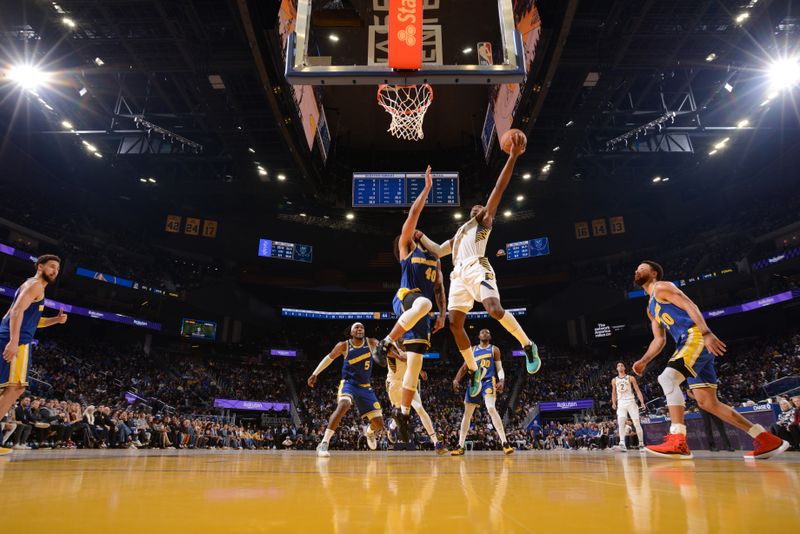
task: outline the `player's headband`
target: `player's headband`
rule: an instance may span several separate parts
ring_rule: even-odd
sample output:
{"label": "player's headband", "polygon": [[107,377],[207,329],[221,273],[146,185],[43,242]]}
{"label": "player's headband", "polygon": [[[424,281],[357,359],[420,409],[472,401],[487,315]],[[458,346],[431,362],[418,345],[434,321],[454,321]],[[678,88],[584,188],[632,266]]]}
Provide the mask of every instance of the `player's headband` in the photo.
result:
{"label": "player's headband", "polygon": [[363,324],[359,322],[356,322],[351,325],[350,329],[351,335],[357,325],[363,326],[361,327],[364,328],[364,325]]}

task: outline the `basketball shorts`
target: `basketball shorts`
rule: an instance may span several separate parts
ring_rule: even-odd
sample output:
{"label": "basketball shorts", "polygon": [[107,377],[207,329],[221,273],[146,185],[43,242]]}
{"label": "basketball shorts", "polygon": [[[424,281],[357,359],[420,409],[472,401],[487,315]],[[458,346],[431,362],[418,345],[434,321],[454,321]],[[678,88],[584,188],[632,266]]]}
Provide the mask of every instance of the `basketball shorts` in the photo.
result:
{"label": "basketball shorts", "polygon": [[[12,385],[28,386],[28,378],[31,362],[31,344],[19,345],[18,354],[9,363],[0,357],[0,388]],[[5,337],[0,337],[0,350],[4,349],[9,340]]]}
{"label": "basketball shorts", "polygon": [[352,405],[354,404],[362,418],[371,419],[382,416],[381,406],[370,384],[357,384],[343,380],[340,383],[337,396],[337,402],[345,398],[349,399]]}
{"label": "basketball shorts", "polygon": [[683,374],[690,389],[707,388],[717,388],[718,381],[714,363],[714,356],[705,347],[699,329],[693,327],[680,339],[675,352],[669,361],[668,366]]}
{"label": "basketball shorts", "polygon": [[627,419],[629,416],[632,421],[637,422],[639,421],[639,408],[635,401],[631,402],[626,400],[626,402],[617,404],[617,419]]}
{"label": "basketball shorts", "polygon": [[448,310],[467,312],[473,308],[475,302],[482,302],[488,298],[500,298],[495,274],[487,258],[481,257],[466,265],[454,269],[451,274],[451,281],[448,300]]}
{"label": "basketball shorts", "polygon": [[[392,371],[390,368],[387,374],[386,387],[389,398],[392,406],[397,407],[401,406],[402,394],[402,389],[403,381],[407,365],[405,361],[396,360],[396,370]],[[411,404],[416,403],[421,404],[421,399],[418,386]]]}
{"label": "basketball shorts", "polygon": [[[401,339],[407,350],[412,352],[425,353],[430,347],[431,322],[430,313],[417,322],[411,329],[404,333]],[[414,300],[423,296],[419,290],[413,290],[401,288],[394,297],[393,302],[393,311],[398,317],[413,305]]]}
{"label": "basketball shorts", "polygon": [[476,404],[480,404],[482,399],[487,396],[494,396],[496,393],[496,380],[494,376],[490,378],[481,380],[481,388],[477,395],[471,396],[468,388],[465,397],[465,403]]}

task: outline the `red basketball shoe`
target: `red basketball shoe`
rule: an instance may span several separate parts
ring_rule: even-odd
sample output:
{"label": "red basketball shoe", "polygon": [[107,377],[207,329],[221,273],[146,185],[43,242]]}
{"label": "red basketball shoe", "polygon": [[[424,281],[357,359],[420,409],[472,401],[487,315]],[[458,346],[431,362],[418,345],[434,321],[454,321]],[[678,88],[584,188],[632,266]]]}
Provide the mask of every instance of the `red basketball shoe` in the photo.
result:
{"label": "red basketball shoe", "polygon": [[789,443],[774,435],[766,431],[759,434],[754,441],[754,450],[745,454],[744,459],[767,459],[782,453],[790,447]]}
{"label": "red basketball shoe", "polygon": [[648,446],[644,448],[650,454],[661,457],[686,460],[694,458],[690,450],[689,450],[685,435],[681,434],[668,434],[664,439],[663,443],[659,445]]}

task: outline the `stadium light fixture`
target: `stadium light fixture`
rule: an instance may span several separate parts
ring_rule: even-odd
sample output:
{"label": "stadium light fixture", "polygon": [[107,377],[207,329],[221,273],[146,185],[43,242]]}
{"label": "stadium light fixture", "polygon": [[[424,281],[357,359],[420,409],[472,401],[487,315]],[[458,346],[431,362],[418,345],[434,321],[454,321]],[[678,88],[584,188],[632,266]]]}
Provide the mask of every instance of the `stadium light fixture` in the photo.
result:
{"label": "stadium light fixture", "polygon": [[462,53],[466,55],[466,54],[470,54],[473,50],[471,47],[467,47],[462,50]]}
{"label": "stadium light fixture", "polygon": [[157,183],[157,180],[155,178],[151,177],[149,179],[148,177],[148,182],[153,184]]}
{"label": "stadium light fixture", "polygon": [[560,146],[555,146],[557,147],[554,147],[552,151],[554,152],[558,152],[560,150]]}
{"label": "stadium light fixture", "polygon": [[350,212],[349,211],[346,215],[346,219],[349,220],[353,220],[355,217],[354,213]]}
{"label": "stadium light fixture", "polygon": [[704,59],[708,62],[712,62],[718,58],[717,54],[712,52]]}
{"label": "stadium light fixture", "polygon": [[711,156],[715,155],[718,151],[717,149],[714,149],[710,151],[709,154]]}
{"label": "stadium light fixture", "polygon": [[339,42],[340,39],[338,35],[334,34],[330,34],[329,36],[329,40],[333,42]]}
{"label": "stadium light fixture", "polygon": [[731,138],[727,137],[726,138],[720,141],[714,145],[715,150],[720,150],[724,148],[725,148],[727,143],[730,139]]}
{"label": "stadium light fixture", "polygon": [[505,218],[508,218],[512,216],[512,212],[509,210],[505,210],[503,214]]}
{"label": "stadium light fixture", "polygon": [[7,75],[8,78],[22,88],[29,91],[34,92],[35,89],[49,80],[50,74],[43,71],[36,66],[23,64],[24,65],[15,65],[10,68]]}
{"label": "stadium light fixture", "polygon": [[278,174],[277,177],[278,180],[281,181],[285,181],[286,179],[286,175],[282,174]]}
{"label": "stadium light fixture", "polygon": [[735,18],[735,22],[740,25],[744,23],[748,18],[749,20],[750,14],[747,12],[742,12]]}
{"label": "stadium light fixture", "polygon": [[750,121],[747,119],[743,119],[737,123],[737,128],[744,128],[750,125]]}
{"label": "stadium light fixture", "polygon": [[95,152],[97,151],[97,147],[85,141],[83,141],[83,143],[86,149],[90,152]]}
{"label": "stadium light fixture", "polygon": [[667,182],[671,179],[669,177],[664,177],[662,180],[662,184],[663,182]]}
{"label": "stadium light fixture", "polygon": [[147,183],[147,179],[145,178],[141,178],[138,180],[142,183]]}
{"label": "stadium light fixture", "polygon": [[525,197],[523,195],[519,195],[516,197],[516,201],[519,202],[521,202],[525,200]]}
{"label": "stadium light fixture", "polygon": [[565,125],[566,127],[570,127],[574,125],[574,121],[573,120],[569,120]]}
{"label": "stadium light fixture", "polygon": [[77,26],[74,20],[68,17],[63,17],[62,19],[62,23],[66,26],[73,29]]}
{"label": "stadium light fixture", "polygon": [[307,215],[306,213],[300,213],[299,215],[304,218],[308,216]]}
{"label": "stadium light fixture", "polygon": [[555,162],[555,160],[548,160],[547,163],[549,165],[553,165]]}
{"label": "stadium light fixture", "polygon": [[98,67],[102,67],[105,63],[100,57],[96,57],[94,60],[94,62]]}
{"label": "stadium light fixture", "polygon": [[776,59],[768,68],[768,74],[770,81],[771,88],[776,92],[782,90],[789,90],[800,82],[800,58],[796,57]]}
{"label": "stadium light fixture", "polygon": [[98,158],[102,158],[104,156],[101,153],[96,151],[95,153],[94,151],[94,156]]}
{"label": "stadium light fixture", "polygon": [[267,176],[268,174],[268,172],[263,167],[259,166],[258,167],[258,172],[259,176]]}
{"label": "stadium light fixture", "polygon": [[64,128],[69,130],[73,129],[73,125],[70,121],[66,120],[64,120],[61,122],[61,126]]}
{"label": "stadium light fixture", "polygon": [[249,152],[254,154],[256,150],[251,147],[249,147],[248,150]]}
{"label": "stadium light fixture", "polygon": [[529,180],[531,178],[531,174],[530,173],[526,173],[522,175],[522,178],[525,180]]}
{"label": "stadium light fixture", "polygon": [[659,176],[657,176],[652,179],[653,184],[654,183],[656,183],[661,182],[662,178]]}
{"label": "stadium light fixture", "polygon": [[460,212],[456,212],[454,215],[454,219],[457,220],[461,220],[463,216]]}

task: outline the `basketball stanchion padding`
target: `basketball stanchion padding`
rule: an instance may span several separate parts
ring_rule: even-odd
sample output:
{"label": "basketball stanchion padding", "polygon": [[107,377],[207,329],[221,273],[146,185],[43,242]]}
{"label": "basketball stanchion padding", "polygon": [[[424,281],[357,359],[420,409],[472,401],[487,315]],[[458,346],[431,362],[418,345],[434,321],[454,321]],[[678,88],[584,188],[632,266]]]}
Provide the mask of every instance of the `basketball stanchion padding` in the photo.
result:
{"label": "basketball stanchion padding", "polygon": [[424,117],[433,100],[433,89],[429,84],[417,85],[402,85],[398,86],[383,84],[378,87],[377,98],[378,102],[391,116],[391,123],[388,131],[397,138],[416,141],[424,138],[423,125]]}
{"label": "basketball stanchion padding", "polygon": [[422,47],[423,37],[422,33],[423,11],[423,0],[389,0],[388,30],[388,64],[392,69],[401,70],[419,70],[422,65]]}

